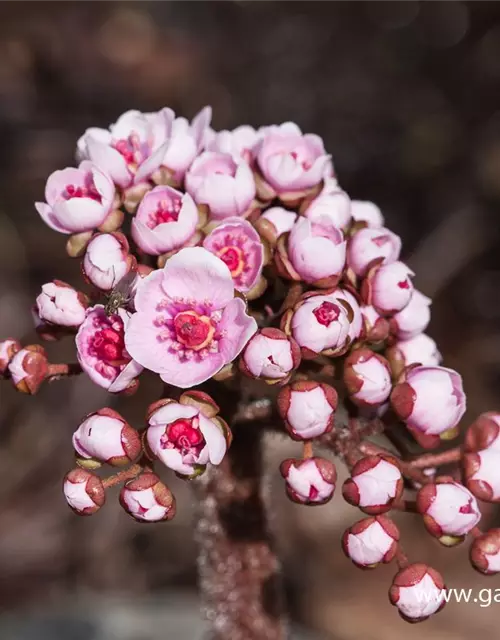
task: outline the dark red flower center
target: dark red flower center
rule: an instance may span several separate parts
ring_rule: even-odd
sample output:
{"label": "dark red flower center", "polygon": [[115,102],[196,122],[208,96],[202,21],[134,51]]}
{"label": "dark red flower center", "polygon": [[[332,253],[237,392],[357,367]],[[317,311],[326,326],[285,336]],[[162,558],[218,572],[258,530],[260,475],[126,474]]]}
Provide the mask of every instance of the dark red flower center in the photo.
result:
{"label": "dark red flower center", "polygon": [[65,200],[69,200],[75,198],[89,198],[101,203],[102,199],[99,193],[91,181],[87,186],[76,186],[72,184],[67,184],[62,196]]}
{"label": "dark red flower center", "polygon": [[96,332],[92,338],[91,346],[96,356],[101,360],[111,364],[118,364],[123,361],[123,353],[125,348],[123,332],[122,333],[110,328],[106,328]]}
{"label": "dark red flower center", "polygon": [[322,325],[327,327],[333,322],[337,320],[340,314],[340,308],[338,305],[328,301],[324,301],[322,304],[313,310],[313,314],[314,314],[318,323]]}
{"label": "dark red flower center", "polygon": [[169,443],[177,449],[185,452],[194,449],[202,449],[205,443],[202,433],[198,428],[193,427],[193,419],[181,419],[175,421],[168,426],[160,441],[163,448],[167,448]]}
{"label": "dark red flower center", "polygon": [[474,514],[475,512],[472,506],[472,500],[469,500],[467,504],[464,505],[459,508],[459,513],[464,514]]}
{"label": "dark red flower center", "polygon": [[310,500],[314,500],[318,497],[319,493],[318,489],[316,487],[312,486],[310,488],[309,495],[310,496],[308,496]]}
{"label": "dark red flower center", "polygon": [[241,274],[245,266],[244,254],[241,248],[234,246],[226,246],[219,251],[217,255],[228,267],[233,277],[236,277]]}
{"label": "dark red flower center", "polygon": [[152,229],[161,224],[177,221],[180,213],[181,205],[181,199],[179,198],[169,201],[165,200],[158,203],[157,209],[149,215],[147,226]]}
{"label": "dark red flower center", "polygon": [[201,315],[194,311],[179,312],[174,319],[174,327],[178,342],[193,350],[199,350],[207,346],[211,342],[214,335],[215,329],[209,317]]}
{"label": "dark red flower center", "polygon": [[126,138],[118,140],[113,143],[113,147],[122,155],[128,165],[135,166],[141,164],[145,157],[139,136],[133,132]]}

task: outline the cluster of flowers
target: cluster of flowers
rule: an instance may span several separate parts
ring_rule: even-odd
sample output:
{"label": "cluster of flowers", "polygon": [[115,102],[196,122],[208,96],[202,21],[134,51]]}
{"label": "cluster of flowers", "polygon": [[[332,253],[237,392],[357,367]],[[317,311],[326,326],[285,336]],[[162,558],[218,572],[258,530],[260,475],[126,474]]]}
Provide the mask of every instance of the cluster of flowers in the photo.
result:
{"label": "cluster of flowers", "polygon": [[[280,469],[291,501],[316,506],[332,499],[337,478],[335,463],[312,453],[311,441],[341,434],[355,444],[347,457],[352,472],[343,487],[344,498],[368,515],[345,531],[343,551],[358,567],[371,568],[399,556],[400,568],[389,595],[403,617],[414,622],[426,618],[443,604],[418,597],[420,590],[443,587],[441,576],[424,564],[405,565],[401,557],[398,529],[386,514],[392,508],[404,508],[405,463],[390,452],[362,456],[354,435],[334,423],[339,393],[350,415],[377,420],[396,416],[425,450],[455,436],[467,404],[459,373],[443,367],[435,342],[424,333],[430,320],[430,299],[413,288],[411,269],[400,260],[401,239],[386,227],[380,210],[371,202],[351,200],[338,183],[320,137],[304,133],[293,123],[254,129],[248,126],[217,133],[210,128],[211,109],[205,108],[190,123],[167,108],[157,113],[126,112],[108,129],[89,128],[78,142],[78,167],[54,172],[47,181],[44,202],[35,206],[46,225],[68,236],[67,253],[80,260],[84,279],[92,290],[87,295],[58,280],[43,285],[33,310],[39,335],[47,340],[73,334],[80,368],[98,385],[113,393],[134,393],[144,369],[157,373],[166,384],[184,390],[211,380],[254,378],[278,389],[276,404],[290,438],[305,443],[303,457],[284,460]],[[222,462],[231,440],[231,430],[218,414],[219,408],[206,392],[190,390],[149,407],[146,428],[140,435],[115,411],[105,408],[85,418],[72,437],[78,466],[65,477],[64,492],[70,507],[82,516],[96,512],[105,502],[105,489],[115,483],[94,473],[103,464],[133,467],[116,476],[126,481],[119,496],[123,508],[139,521],[169,520],[175,513],[175,499],[153,470],[155,460],[188,479]],[[431,475],[418,490],[415,506],[430,533],[446,545],[460,543],[467,534],[477,532],[471,550],[472,563],[485,574],[500,571],[500,530],[477,535],[480,513],[476,499],[500,502],[500,476],[496,462],[500,455],[500,414],[485,414],[469,430],[462,459],[465,485],[450,477]],[[34,394],[44,380],[66,373],[63,365],[51,365],[42,347],[9,340],[0,343],[0,370],[21,391]],[[335,364],[335,376],[319,376],[313,364]]]}

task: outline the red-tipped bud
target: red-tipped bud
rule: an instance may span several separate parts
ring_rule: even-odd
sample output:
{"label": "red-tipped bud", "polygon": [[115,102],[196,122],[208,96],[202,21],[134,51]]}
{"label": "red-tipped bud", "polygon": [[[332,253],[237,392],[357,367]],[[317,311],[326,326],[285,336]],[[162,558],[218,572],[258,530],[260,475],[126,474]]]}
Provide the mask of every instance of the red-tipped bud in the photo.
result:
{"label": "red-tipped bud", "polygon": [[335,410],[337,406],[337,393],[334,388],[326,384],[313,381],[298,381],[284,387],[280,392],[277,399],[278,410],[285,423],[285,427],[292,438],[296,440],[306,440],[318,437],[330,431],[333,427]]}
{"label": "red-tipped bud", "polygon": [[304,459],[287,459],[282,462],[280,466],[280,472],[286,482],[286,489],[288,497],[294,502],[301,504],[312,505],[317,505],[324,504],[330,500],[334,493],[337,474],[335,466],[331,461],[318,457]]}
{"label": "red-tipped bud", "polygon": [[143,523],[150,522],[156,522],[170,520],[175,516],[176,510],[175,498],[165,484],[162,483],[156,474],[147,472],[142,474],[136,478],[129,481],[124,485],[120,493],[120,503],[124,510],[136,520]]}
{"label": "red-tipped bud", "polygon": [[48,374],[48,360],[44,349],[39,345],[29,345],[17,352],[11,360],[8,366],[8,370],[11,378],[17,390],[27,394],[32,394],[36,393]]}
{"label": "red-tipped bud", "polygon": [[398,611],[402,618],[411,623],[421,622],[440,610],[445,605],[444,594],[445,585],[442,577],[438,572],[427,565],[420,563],[415,563],[407,566],[396,574],[389,592],[389,598],[392,604],[397,607]]}
{"label": "red-tipped bud", "polygon": [[76,468],[71,471],[64,477],[63,490],[67,502],[70,507],[76,514],[85,516],[93,514],[101,508],[105,501],[105,491],[101,479],[97,476],[89,471],[81,468]]}
{"label": "red-tipped bud", "polygon": [[240,359],[240,370],[247,376],[261,379],[270,384],[284,384],[289,380],[293,371],[299,366],[301,358],[300,348],[294,339],[288,336],[281,330],[274,328],[265,328],[253,335],[248,343]]}
{"label": "red-tipped bud", "polygon": [[399,537],[399,530],[391,520],[385,516],[380,515],[360,520],[345,531],[342,541],[342,547],[345,554],[357,566],[361,568],[375,568],[378,564],[390,562],[396,554]]}
{"label": "red-tipped bud", "polygon": [[470,559],[474,568],[480,572],[487,575],[492,575],[500,572],[500,528],[490,530],[486,533],[481,535],[474,540],[470,548]]}
{"label": "red-tipped bud", "polygon": [[358,507],[367,514],[374,515],[383,513],[391,509],[392,505],[401,495],[403,491],[403,479],[396,459],[385,455],[366,456],[356,463],[351,472],[351,477],[345,481],[342,489],[345,500],[349,503]]}
{"label": "red-tipped bud", "polygon": [[17,352],[21,350],[21,344],[17,340],[13,339],[7,339],[0,342],[0,375],[5,375],[8,371],[8,366],[14,356]]}
{"label": "red-tipped bud", "polygon": [[351,399],[355,404],[367,406],[378,406],[384,403],[388,398],[392,388],[390,365],[384,357],[366,348],[361,348],[351,352],[345,361],[343,375],[345,384]]}

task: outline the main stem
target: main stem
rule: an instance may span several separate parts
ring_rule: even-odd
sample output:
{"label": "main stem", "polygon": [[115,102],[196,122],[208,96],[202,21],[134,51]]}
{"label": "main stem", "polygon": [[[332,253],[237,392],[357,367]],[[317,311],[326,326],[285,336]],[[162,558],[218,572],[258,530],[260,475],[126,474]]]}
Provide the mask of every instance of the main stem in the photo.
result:
{"label": "main stem", "polygon": [[284,618],[284,608],[279,561],[273,549],[262,494],[263,463],[262,458],[262,424],[249,423],[235,426],[233,442],[223,462],[217,467],[210,467],[196,482],[199,504],[199,518],[197,528],[197,536],[199,547],[199,582],[205,614],[211,625],[211,640],[284,640],[287,636]]}

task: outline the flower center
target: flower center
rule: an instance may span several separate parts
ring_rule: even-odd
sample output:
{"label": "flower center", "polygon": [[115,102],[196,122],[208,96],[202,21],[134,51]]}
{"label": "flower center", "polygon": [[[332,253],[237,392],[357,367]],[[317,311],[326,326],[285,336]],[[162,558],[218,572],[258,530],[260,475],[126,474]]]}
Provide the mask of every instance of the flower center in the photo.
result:
{"label": "flower center", "polygon": [[116,365],[123,363],[124,361],[123,353],[125,348],[124,337],[122,333],[110,328],[106,328],[96,332],[91,339],[91,348],[96,356],[101,360],[109,364]]}
{"label": "flower center", "polygon": [[226,246],[217,253],[218,257],[227,265],[233,278],[238,277],[243,272],[245,265],[244,253],[241,248],[234,246]]}
{"label": "flower center", "polygon": [[188,452],[194,449],[198,451],[202,449],[205,443],[203,436],[200,430],[192,425],[195,419],[186,419],[180,418],[169,425],[160,440],[162,448],[168,448],[172,446],[184,453]]}
{"label": "flower center", "polygon": [[161,224],[177,221],[181,210],[181,198],[174,198],[170,200],[163,200],[158,203],[156,211],[152,212],[149,216],[147,225],[151,230]]}
{"label": "flower center", "polygon": [[333,303],[325,300],[322,304],[313,310],[313,314],[314,314],[318,323],[324,326],[328,327],[333,322],[337,320],[340,314],[340,307]]}
{"label": "flower center", "polygon": [[147,155],[139,137],[136,132],[132,132],[127,138],[121,139],[114,142],[112,146],[122,155],[129,167],[136,167],[144,161]]}
{"label": "flower center", "polygon": [[201,315],[194,311],[185,311],[177,314],[174,319],[174,328],[176,335],[177,341],[189,348],[197,351],[202,349],[209,345],[213,338],[215,332],[215,328],[208,316]]}
{"label": "flower center", "polygon": [[311,500],[314,500],[318,497],[319,493],[318,489],[316,487],[312,486],[311,485],[308,498]]}
{"label": "flower center", "polygon": [[62,196],[65,200],[69,200],[75,198],[89,198],[101,203],[102,201],[101,195],[100,195],[92,181],[89,181],[88,186],[76,186],[72,184],[67,184]]}
{"label": "flower center", "polygon": [[407,278],[405,280],[398,282],[398,287],[402,289],[408,289],[410,288],[410,284]]}

